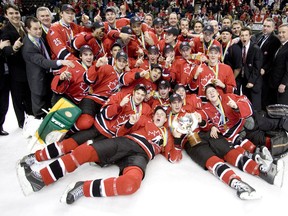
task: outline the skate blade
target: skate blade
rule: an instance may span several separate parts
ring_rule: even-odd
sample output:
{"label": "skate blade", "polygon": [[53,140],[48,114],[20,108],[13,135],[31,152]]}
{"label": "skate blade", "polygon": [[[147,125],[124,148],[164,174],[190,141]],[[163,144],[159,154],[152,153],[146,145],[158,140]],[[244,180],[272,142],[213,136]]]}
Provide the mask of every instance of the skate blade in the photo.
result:
{"label": "skate blade", "polygon": [[17,175],[18,181],[20,185],[22,191],[25,196],[27,196],[33,193],[34,192],[32,187],[30,183],[27,179],[25,174],[25,170],[24,167],[21,167],[20,162],[18,162],[16,170],[17,171]]}
{"label": "skate blade", "polygon": [[71,190],[74,188],[77,182],[73,182],[75,183],[72,183],[67,186],[60,199],[60,202],[63,203],[67,204],[66,199],[69,192]]}
{"label": "skate blade", "polygon": [[277,163],[277,173],[274,179],[273,185],[274,184],[276,186],[281,188],[283,186],[284,176],[285,164],[283,160],[278,160]]}
{"label": "skate blade", "polygon": [[255,191],[254,191],[250,193],[248,192],[244,192],[240,194],[239,198],[242,200],[255,200],[263,198],[261,197],[263,196]]}

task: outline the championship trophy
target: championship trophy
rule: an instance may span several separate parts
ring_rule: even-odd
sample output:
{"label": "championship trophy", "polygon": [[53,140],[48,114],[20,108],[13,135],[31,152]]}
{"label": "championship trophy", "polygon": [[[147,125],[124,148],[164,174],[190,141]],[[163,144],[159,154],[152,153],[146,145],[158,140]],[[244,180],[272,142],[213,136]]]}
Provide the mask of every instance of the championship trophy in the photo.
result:
{"label": "championship trophy", "polygon": [[181,117],[177,120],[173,122],[173,127],[176,128],[177,132],[184,134],[187,134],[187,138],[190,145],[193,146],[194,146],[200,143],[201,142],[201,138],[199,137],[198,132],[194,132],[194,131],[198,126],[198,122],[197,117],[195,113],[188,113]]}

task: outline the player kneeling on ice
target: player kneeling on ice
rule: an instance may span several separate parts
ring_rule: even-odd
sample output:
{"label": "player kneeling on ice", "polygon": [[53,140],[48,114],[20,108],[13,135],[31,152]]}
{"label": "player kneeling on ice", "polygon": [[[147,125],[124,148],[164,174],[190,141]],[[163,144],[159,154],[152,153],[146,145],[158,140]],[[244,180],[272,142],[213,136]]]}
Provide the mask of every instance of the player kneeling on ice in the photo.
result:
{"label": "player kneeling on ice", "polygon": [[73,172],[76,168],[85,163],[90,162],[96,162],[102,165],[116,163],[120,169],[120,176],[111,178],[77,182],[63,194],[62,201],[66,201],[67,204],[71,204],[82,196],[91,197],[101,197],[121,195],[128,195],[137,191],[145,174],[146,167],[149,161],[153,159],[155,155],[160,154],[164,155],[168,161],[173,162],[179,161],[182,157],[180,146],[181,138],[181,133],[174,131],[172,135],[168,129],[164,127],[164,123],[167,121],[166,112],[161,106],[156,106],[152,119],[134,114],[130,118],[118,131],[118,137],[81,145],[72,152],[63,156],[42,169],[38,172],[33,170],[27,163],[19,163],[18,168],[18,174],[19,182],[25,195],[31,192],[36,192],[61,178],[67,173]]}

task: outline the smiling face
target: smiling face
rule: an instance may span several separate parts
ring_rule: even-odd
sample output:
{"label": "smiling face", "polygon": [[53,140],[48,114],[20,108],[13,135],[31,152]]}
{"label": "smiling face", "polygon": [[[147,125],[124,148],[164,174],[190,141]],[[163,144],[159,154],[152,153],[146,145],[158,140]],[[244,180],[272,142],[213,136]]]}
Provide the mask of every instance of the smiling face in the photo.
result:
{"label": "smiling face", "polygon": [[105,17],[108,23],[112,25],[115,23],[116,19],[116,14],[114,12],[110,11],[108,11],[107,13],[106,11]]}
{"label": "smiling face", "polygon": [[33,22],[33,21],[29,24],[31,25],[29,29],[27,26],[26,30],[27,29],[28,34],[32,36],[32,37],[39,38],[41,37],[42,33],[42,28],[40,24],[40,22]]}
{"label": "smiling face", "polygon": [[80,58],[84,64],[88,67],[90,67],[92,65],[94,57],[93,54],[94,53],[90,50],[85,50],[85,52],[84,50],[80,56]]}
{"label": "smiling face", "polygon": [[162,86],[158,88],[158,90],[159,94],[162,99],[167,99],[169,97],[169,93],[171,89],[171,88],[164,86]]}
{"label": "smiling face", "polygon": [[20,25],[21,17],[20,13],[19,11],[14,9],[15,8],[9,7],[11,8],[8,8],[5,14],[5,16],[9,21],[12,25],[18,26]]}
{"label": "smiling face", "polygon": [[125,69],[123,68],[125,68],[127,64],[127,60],[124,58],[118,58],[118,60],[117,58],[115,63],[117,64],[115,64],[116,68],[120,70],[121,71]]}
{"label": "smiling face", "polygon": [[176,114],[180,112],[182,108],[183,104],[183,101],[181,100],[182,101],[178,100],[174,100],[174,101],[170,103],[171,107],[172,113]]}
{"label": "smiling face", "polygon": [[150,70],[150,76],[153,82],[155,82],[160,79],[162,74],[160,69],[158,68],[152,68],[154,69]]}
{"label": "smiling face", "polygon": [[133,100],[136,105],[137,105],[141,104],[144,100],[146,96],[146,92],[141,89],[137,89],[139,90],[133,91],[132,101]]}
{"label": "smiling face", "polygon": [[37,17],[42,24],[48,27],[50,27],[52,22],[52,17],[50,11],[46,10],[41,10],[43,11],[38,11],[37,16]]}
{"label": "smiling face", "polygon": [[219,98],[219,94],[217,90],[213,87],[208,87],[206,90],[206,97],[212,104],[216,104]]}
{"label": "smiling face", "polygon": [[156,126],[158,127],[162,127],[167,120],[167,116],[164,110],[160,109],[158,109],[155,113],[153,117],[153,121]]}

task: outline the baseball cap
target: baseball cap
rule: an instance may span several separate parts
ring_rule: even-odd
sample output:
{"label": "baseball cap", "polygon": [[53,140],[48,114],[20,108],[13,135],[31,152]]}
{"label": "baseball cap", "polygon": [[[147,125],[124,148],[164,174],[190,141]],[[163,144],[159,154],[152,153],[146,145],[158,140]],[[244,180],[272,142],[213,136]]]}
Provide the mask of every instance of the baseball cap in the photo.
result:
{"label": "baseball cap", "polygon": [[112,12],[116,14],[115,10],[113,10],[115,9],[111,7],[107,7],[105,11],[105,15],[107,12]]}
{"label": "baseball cap", "polygon": [[187,41],[183,41],[183,43],[182,41],[179,47],[180,49],[181,50],[186,47],[191,48],[191,47]]}
{"label": "baseball cap", "polygon": [[123,44],[120,40],[118,40],[112,44],[110,48],[111,50],[116,46],[120,47],[122,50]]}
{"label": "baseball cap", "polygon": [[180,31],[176,28],[174,27],[170,27],[164,30],[166,31],[166,32],[170,34],[173,34],[174,36],[178,36],[179,32]]}
{"label": "baseball cap", "polygon": [[135,16],[131,18],[130,19],[130,23],[131,25],[135,23],[141,23],[141,21],[139,17]]}
{"label": "baseball cap", "polygon": [[161,73],[162,73],[163,68],[162,67],[160,64],[152,64],[151,66],[151,70],[153,70],[155,68],[160,69]]}
{"label": "baseball cap", "polygon": [[73,5],[67,4],[63,4],[61,8],[61,11],[65,11],[72,10],[74,13],[75,11],[75,9],[71,6]]}
{"label": "baseball cap", "polygon": [[212,25],[206,25],[203,29],[203,33],[207,32],[212,33],[214,33],[214,29]]}
{"label": "baseball cap", "polygon": [[163,20],[160,18],[158,17],[154,19],[153,22],[153,26],[156,25],[163,24]]}
{"label": "baseball cap", "polygon": [[120,51],[116,54],[116,59],[123,58],[124,58],[127,62],[128,58],[127,54],[123,51],[122,50]]}
{"label": "baseball cap", "polygon": [[214,50],[218,52],[220,52],[220,47],[216,45],[212,45],[210,46],[208,51],[210,51]]}
{"label": "baseball cap", "polygon": [[177,100],[180,101],[182,101],[182,99],[180,95],[176,93],[172,94],[169,98],[170,103],[171,103]]}
{"label": "baseball cap", "polygon": [[121,33],[132,34],[132,29],[128,26],[123,26],[121,29]]}
{"label": "baseball cap", "polygon": [[92,28],[95,29],[104,28],[104,23],[100,21],[101,22],[97,21],[92,24]]}
{"label": "baseball cap", "polygon": [[93,52],[91,47],[88,45],[84,45],[83,46],[82,45],[80,49],[80,53],[81,55],[84,51],[91,50],[89,51]]}
{"label": "baseball cap", "polygon": [[228,33],[232,34],[232,31],[230,27],[225,26],[221,28],[223,29],[220,30],[220,33],[225,32],[230,32]]}
{"label": "baseball cap", "polygon": [[158,47],[153,45],[154,46],[150,46],[148,49],[148,53],[152,53],[159,54],[159,50]]}
{"label": "baseball cap", "polygon": [[158,84],[158,89],[161,88],[170,88],[171,86],[169,82],[170,81],[165,80],[161,80]]}
{"label": "baseball cap", "polygon": [[143,90],[147,95],[147,90],[144,84],[140,83],[141,84],[137,84],[134,88],[134,91],[136,91],[140,89]]}
{"label": "baseball cap", "polygon": [[176,84],[173,90],[175,92],[180,88],[184,88],[182,89],[186,90],[185,86],[181,84]]}
{"label": "baseball cap", "polygon": [[169,52],[170,51],[174,51],[174,49],[172,45],[169,44],[165,46],[163,50],[164,54]]}

